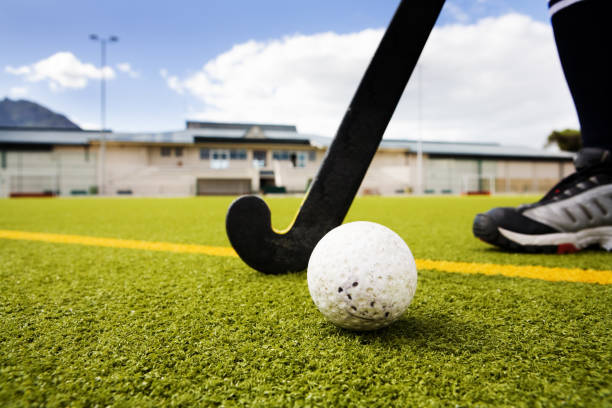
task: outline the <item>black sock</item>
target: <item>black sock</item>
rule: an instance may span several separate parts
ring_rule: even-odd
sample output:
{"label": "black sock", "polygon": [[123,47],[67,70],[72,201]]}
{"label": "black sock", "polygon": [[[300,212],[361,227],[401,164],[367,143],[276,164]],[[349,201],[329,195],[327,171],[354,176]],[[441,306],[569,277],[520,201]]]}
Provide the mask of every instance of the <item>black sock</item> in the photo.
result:
{"label": "black sock", "polygon": [[612,7],[612,0],[549,0],[549,6],[558,52],[567,82],[574,101],[580,123],[583,143],[583,147],[596,147],[612,150],[612,43],[611,39]]}

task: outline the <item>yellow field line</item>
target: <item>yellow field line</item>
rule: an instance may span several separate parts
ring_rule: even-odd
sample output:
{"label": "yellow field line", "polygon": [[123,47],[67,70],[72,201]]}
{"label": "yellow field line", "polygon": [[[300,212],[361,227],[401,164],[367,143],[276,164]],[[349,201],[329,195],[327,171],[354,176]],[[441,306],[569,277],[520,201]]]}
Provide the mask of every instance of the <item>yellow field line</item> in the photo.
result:
{"label": "yellow field line", "polygon": [[[446,272],[468,274],[501,275],[511,277],[518,277],[551,281],[581,282],[588,283],[612,284],[612,270],[601,270],[520,265],[509,265],[482,263],[441,261],[422,259],[416,259],[418,269],[434,270]],[[6,230],[0,230],[0,239],[24,240],[106,247],[134,249],[183,253],[197,253],[215,256],[238,257],[232,248],[226,247],[171,243],[95,237],[75,235],[30,232]]]}
{"label": "yellow field line", "polygon": [[159,251],[183,253],[196,253],[216,256],[237,257],[237,255],[232,248],[212,246],[144,241],[94,237],[87,236],[29,232],[19,231],[0,230],[0,238],[18,240],[39,241],[57,243],[74,244],[90,246],[95,246]]}
{"label": "yellow field line", "polygon": [[457,262],[445,261],[423,260],[416,260],[417,266],[420,269],[434,270],[457,273],[470,274],[499,275],[510,277],[518,277],[536,279],[556,282],[557,281],[608,284],[612,284],[612,271],[608,270],[601,270],[537,266],[525,265],[508,265],[484,263]]}

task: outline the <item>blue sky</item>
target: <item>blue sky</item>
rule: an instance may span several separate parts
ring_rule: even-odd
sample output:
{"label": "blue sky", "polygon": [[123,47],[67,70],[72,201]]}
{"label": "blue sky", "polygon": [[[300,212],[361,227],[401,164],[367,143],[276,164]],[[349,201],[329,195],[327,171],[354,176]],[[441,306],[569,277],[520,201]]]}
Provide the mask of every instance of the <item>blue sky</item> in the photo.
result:
{"label": "blue sky", "polygon": [[[115,130],[137,131],[178,129],[183,127],[186,119],[193,118],[215,120],[219,118],[238,121],[293,122],[300,128],[321,133],[330,133],[330,126],[319,128],[308,124],[317,121],[340,122],[341,117],[320,119],[316,117],[281,115],[276,121],[273,114],[253,117],[243,109],[233,109],[230,105],[217,106],[214,112],[206,108],[217,104],[212,95],[223,98],[223,89],[211,93],[195,78],[202,72],[212,81],[231,88],[236,78],[213,78],[202,67],[225,55],[237,64],[231,50],[237,45],[258,44],[258,50],[249,51],[247,57],[265,55],[270,45],[287,46],[292,42],[282,40],[300,35],[308,39],[322,33],[334,33],[338,38],[371,29],[380,34],[390,19],[398,2],[387,0],[347,0],[295,2],[270,0],[256,1],[115,1],[65,0],[54,2],[46,0],[2,0],[0,6],[0,76],[0,96],[18,97],[33,100],[65,114],[83,126],[94,127],[99,123],[99,81],[94,74],[83,74],[86,84],[64,86],[58,82],[52,85],[54,74],[40,71],[38,76],[25,74],[25,69],[60,52],[72,54],[83,70],[88,64],[99,67],[99,45],[87,39],[89,34],[118,35],[119,43],[108,45],[107,63],[113,70],[114,77],[107,82],[107,126]],[[545,0],[449,0],[438,22],[438,28],[458,26],[468,28],[487,18],[500,18],[511,14],[524,17],[535,29],[550,26]],[[466,133],[439,135],[432,131],[432,138],[463,138]],[[363,69],[361,61],[353,74],[347,76],[357,80]],[[364,62],[371,54],[371,47],[362,51]],[[349,96],[358,84],[346,85]],[[331,60],[329,71],[332,77],[335,71]],[[269,59],[270,66],[278,65],[278,61]],[[346,96],[334,103],[345,104]],[[329,109],[341,112],[346,106]],[[116,64],[121,64],[127,72],[122,72]],[[240,85],[231,89],[247,89]],[[244,98],[254,97],[245,93]]]}

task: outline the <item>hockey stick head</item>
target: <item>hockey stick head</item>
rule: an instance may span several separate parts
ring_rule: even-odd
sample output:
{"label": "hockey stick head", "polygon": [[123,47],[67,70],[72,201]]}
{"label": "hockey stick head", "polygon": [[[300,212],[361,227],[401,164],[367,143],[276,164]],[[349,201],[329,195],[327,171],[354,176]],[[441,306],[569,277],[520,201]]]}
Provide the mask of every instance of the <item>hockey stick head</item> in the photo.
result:
{"label": "hockey stick head", "polygon": [[230,205],[226,218],[226,231],[231,244],[241,258],[246,264],[259,271],[270,274],[277,274],[305,270],[311,252],[320,237],[312,232],[307,232],[300,228],[293,228],[283,235],[272,230],[270,209],[260,197],[250,195],[238,198]]}

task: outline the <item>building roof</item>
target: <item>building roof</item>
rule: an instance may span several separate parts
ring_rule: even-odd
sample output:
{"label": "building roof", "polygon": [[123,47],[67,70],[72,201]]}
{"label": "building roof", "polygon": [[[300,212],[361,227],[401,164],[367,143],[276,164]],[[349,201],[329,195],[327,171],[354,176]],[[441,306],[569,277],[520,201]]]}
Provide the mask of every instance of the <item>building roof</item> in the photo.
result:
{"label": "building roof", "polygon": [[[155,144],[191,144],[211,142],[218,143],[247,143],[262,144],[269,143],[293,145],[300,144],[325,149],[331,144],[333,138],[317,135],[298,133],[296,126],[280,125],[225,123],[199,122],[187,122],[188,129],[165,132],[140,132],[134,133],[105,131],[106,140],[110,142]],[[444,141],[422,141],[422,152],[430,156],[442,157],[525,158],[545,160],[571,159],[574,155],[566,152],[550,151],[522,146],[505,145],[494,143],[446,142]],[[59,129],[0,128],[0,144],[86,145],[100,140],[100,132]],[[380,149],[401,150],[408,152],[418,152],[418,141],[406,139],[383,139]]]}
{"label": "building roof", "polygon": [[229,123],[199,122],[187,122],[187,129],[177,131],[153,133],[113,133],[107,136],[107,140],[111,141],[128,142],[173,143],[189,144],[207,142],[226,142],[234,143],[240,140],[251,140],[261,144],[267,141],[271,143],[281,143],[285,142],[289,144],[301,143],[309,144],[309,138],[298,133],[296,126],[284,125]]}
{"label": "building roof", "polygon": [[75,129],[34,128],[0,127],[0,144],[38,145],[88,145],[90,138],[96,133]]}
{"label": "building roof", "polygon": [[227,129],[247,131],[255,126],[267,131],[281,131],[297,133],[297,129],[295,125],[262,124],[254,123],[228,123],[210,122],[190,121],[186,121],[186,129]]}
{"label": "building roof", "polygon": [[[573,154],[568,152],[552,151],[522,146],[512,145],[502,145],[498,143],[451,142],[433,141],[422,141],[422,147],[423,153],[433,156],[465,156],[469,157],[480,156],[504,158],[520,158],[557,159],[562,158],[569,159],[573,158]],[[404,149],[408,151],[417,152],[418,148],[418,141],[414,140],[383,140],[381,144],[381,148],[398,149]]]}
{"label": "building roof", "polygon": [[[443,157],[455,157],[459,156],[466,157],[514,158],[551,159],[572,159],[574,155],[568,152],[551,151],[522,146],[510,145],[504,145],[496,143],[463,142],[437,141],[422,141],[422,152],[430,156]],[[399,150],[416,153],[418,150],[418,141],[407,139],[383,139],[378,149]],[[308,135],[312,145],[322,148],[327,148],[332,142],[332,138],[315,135]]]}

